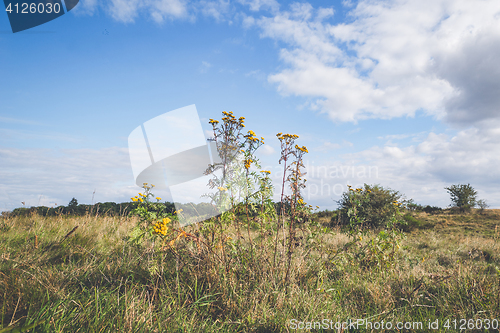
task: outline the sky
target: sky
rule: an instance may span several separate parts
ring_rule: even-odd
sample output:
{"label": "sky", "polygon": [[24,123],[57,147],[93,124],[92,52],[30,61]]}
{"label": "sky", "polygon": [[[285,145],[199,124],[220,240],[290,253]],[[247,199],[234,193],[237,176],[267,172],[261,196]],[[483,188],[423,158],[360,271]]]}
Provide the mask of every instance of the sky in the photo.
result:
{"label": "sky", "polygon": [[[303,193],[305,201],[322,209],[334,209],[348,185],[377,184],[397,191],[419,204],[446,207],[452,203],[445,187],[455,184],[471,184],[491,208],[500,208],[500,13],[499,0],[345,0],[341,1],[209,0],[82,0],[74,9],[57,19],[25,31],[12,33],[6,13],[0,13],[0,212],[24,206],[66,206],[73,197],[83,204],[99,202],[126,202],[141,190],[135,183],[129,155],[128,138],[134,129],[151,119],[170,111],[195,104],[206,136],[211,137],[209,118],[220,119],[224,110],[246,118],[246,128],[265,138],[266,144],[257,151],[263,170],[271,170],[278,199],[282,172],[277,132],[298,134],[297,144],[306,146],[309,151],[305,158],[307,186]],[[167,199],[169,192],[157,193]]]}

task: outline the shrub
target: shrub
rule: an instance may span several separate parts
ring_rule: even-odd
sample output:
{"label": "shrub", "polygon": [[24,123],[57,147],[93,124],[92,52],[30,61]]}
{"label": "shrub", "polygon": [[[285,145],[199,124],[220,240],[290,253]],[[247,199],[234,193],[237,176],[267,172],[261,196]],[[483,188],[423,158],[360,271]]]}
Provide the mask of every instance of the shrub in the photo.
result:
{"label": "shrub", "polygon": [[443,211],[442,207],[441,209],[440,207],[427,205],[423,209],[424,212],[428,214],[435,214],[442,213]]}
{"label": "shrub", "polygon": [[489,207],[489,206],[484,199],[482,199],[477,201],[477,205],[478,205],[480,209],[479,212],[482,213],[483,213],[485,209]]}
{"label": "shrub", "polygon": [[349,191],[343,193],[342,198],[338,201],[341,217],[340,225],[349,225],[354,215],[359,222],[365,227],[376,229],[381,228],[386,228],[393,222],[395,217],[399,221],[401,221],[399,215],[400,200],[402,196],[399,192],[388,188],[384,188],[379,185],[371,185],[364,184],[364,188],[354,190],[350,187]]}
{"label": "shrub", "polygon": [[419,212],[423,211],[423,206],[414,202],[413,199],[409,199],[411,200],[406,201],[405,206],[405,208],[411,212]]}
{"label": "shrub", "polygon": [[402,227],[403,231],[408,232],[420,227],[422,224],[422,223],[411,215],[411,214],[408,213],[404,215],[403,218],[407,224]]}

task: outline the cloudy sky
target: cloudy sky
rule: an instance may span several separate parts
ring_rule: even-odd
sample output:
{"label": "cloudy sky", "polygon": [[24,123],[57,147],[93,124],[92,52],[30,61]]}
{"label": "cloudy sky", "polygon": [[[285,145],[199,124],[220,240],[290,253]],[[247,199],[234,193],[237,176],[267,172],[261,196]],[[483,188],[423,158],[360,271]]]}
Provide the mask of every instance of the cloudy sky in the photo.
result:
{"label": "cloudy sky", "polygon": [[55,20],[23,32],[12,34],[6,13],[0,16],[0,211],[27,205],[67,205],[73,196],[81,203],[113,201],[124,202],[137,193],[128,150],[128,136],[138,126],[168,111],[195,104],[207,137],[210,129],[208,118],[220,119],[222,110],[246,117],[246,126],[267,139],[258,154],[264,168],[272,171],[278,187],[279,169],[279,142],[275,136],[277,132],[299,134],[298,144],[307,146],[309,150],[306,161],[309,188],[304,193],[306,202],[333,210],[346,185],[377,184],[397,190],[421,204],[445,207],[451,203],[444,186],[470,183],[492,208],[500,208],[500,14],[499,0],[386,0],[283,2],[272,0],[111,0],[105,1],[81,0],[72,11]]}

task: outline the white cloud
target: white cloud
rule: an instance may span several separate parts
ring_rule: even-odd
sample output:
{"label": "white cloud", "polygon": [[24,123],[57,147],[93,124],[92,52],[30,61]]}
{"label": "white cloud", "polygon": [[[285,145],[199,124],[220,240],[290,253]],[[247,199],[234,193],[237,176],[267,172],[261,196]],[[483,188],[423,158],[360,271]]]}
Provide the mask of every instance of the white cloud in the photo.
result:
{"label": "white cloud", "polygon": [[29,120],[19,119],[18,118],[4,117],[0,116],[0,123],[12,123],[28,125],[44,125],[41,123]]}
{"label": "white cloud", "polygon": [[227,15],[230,10],[230,4],[229,0],[223,0],[207,1],[203,0],[196,5],[201,8],[201,12],[206,16],[214,18],[217,22],[224,21]]}
{"label": "white cloud", "polygon": [[109,8],[111,15],[115,20],[120,21],[126,23],[133,22],[138,13],[139,8],[143,6],[143,1],[139,0],[111,0],[111,4]]}
{"label": "white cloud", "polygon": [[202,61],[202,64],[200,69],[200,73],[204,73],[208,72],[208,70],[212,67],[212,63],[211,65],[210,63],[206,61]]}
{"label": "white cloud", "polygon": [[81,138],[77,137],[63,133],[61,133],[54,131],[49,131],[45,132],[41,131],[36,131],[24,129],[14,129],[0,128],[0,135],[2,138],[4,144],[7,142],[17,142],[21,140],[27,142],[39,142],[43,140],[63,141],[64,142],[80,143],[84,140]]}
{"label": "white cloud", "polygon": [[281,93],[316,98],[310,107],[320,109],[336,121],[354,121],[371,118],[389,119],[394,117],[413,116],[419,109],[440,119],[444,118],[455,123],[468,123],[498,117],[497,107],[500,101],[500,71],[497,65],[500,61],[500,2],[493,0],[483,0],[480,4],[464,0],[408,0],[370,1],[359,1],[349,15],[351,23],[333,25],[317,19],[331,16],[333,11],[323,8],[317,10],[307,3],[293,3],[288,10],[279,12],[271,17],[261,17],[255,21],[262,31],[261,35],[285,43],[279,55],[287,67],[268,77],[269,81],[276,84]]}
{"label": "white cloud", "polygon": [[111,0],[111,4],[108,9],[111,15],[115,20],[127,23],[133,22],[141,10],[147,12],[157,23],[161,23],[168,18],[179,18],[187,16],[187,8],[185,0]]}
{"label": "white cloud", "polygon": [[243,28],[248,29],[252,27],[255,23],[255,18],[251,16],[249,16],[242,14],[243,18],[242,20],[242,24]]}
{"label": "white cloud", "polygon": [[97,150],[89,149],[63,149],[59,150],[45,149],[26,149],[0,148],[0,178],[2,182],[0,186],[0,209],[10,209],[21,206],[22,201],[30,205],[38,205],[41,195],[44,204],[55,203],[66,205],[73,196],[81,203],[91,203],[93,190],[96,191],[95,202],[116,201],[126,202],[139,189],[135,185],[127,149],[114,147]]}
{"label": "white cloud", "polygon": [[258,152],[262,154],[267,156],[272,155],[276,152],[274,148],[271,146],[267,144],[261,147]]}
{"label": "white cloud", "polygon": [[98,1],[96,0],[80,0],[77,6],[72,9],[71,13],[78,15],[93,15],[97,9],[98,5]]}
{"label": "white cloud", "polygon": [[244,5],[247,5],[251,11],[259,11],[263,9],[267,10],[271,10],[273,12],[277,11],[279,8],[279,3],[275,0],[238,0],[238,2]]}
{"label": "white cloud", "polygon": [[318,21],[322,21],[334,15],[334,11],[333,8],[319,8],[317,12],[316,19]]}
{"label": "white cloud", "polygon": [[353,145],[352,143],[345,140],[341,140],[343,141],[340,143],[334,143],[327,141],[325,142],[320,146],[314,149],[316,151],[327,152],[332,150],[336,150],[345,147],[352,147]]}
{"label": "white cloud", "polygon": [[159,23],[163,22],[167,18],[171,17],[173,18],[177,18],[186,16],[187,12],[186,4],[180,0],[148,0],[149,4],[151,13],[151,15],[155,21]]}
{"label": "white cloud", "polygon": [[[377,184],[399,191],[408,198],[412,198],[419,204],[446,207],[451,203],[449,195],[444,188],[453,184],[471,184],[478,192],[478,199],[486,199],[492,208],[500,208],[500,171],[498,167],[500,160],[500,120],[480,122],[477,126],[461,130],[451,135],[441,133],[425,132],[402,135],[389,135],[378,138],[389,141],[362,151],[339,155],[326,153],[328,148],[337,149],[342,144],[326,142],[320,147],[320,152],[307,157],[305,163],[307,170],[306,178],[308,185],[304,192],[306,200],[325,208],[337,208],[333,200],[338,200],[348,184],[356,187],[365,184]],[[413,140],[406,146],[396,145],[390,141],[402,139]]]}
{"label": "white cloud", "polygon": [[[376,146],[361,152],[344,155],[344,159],[377,166],[382,184],[395,188],[418,200],[431,204],[433,200],[441,206],[449,205],[449,198],[443,187],[458,183],[465,184],[469,183],[488,197],[483,198],[500,207],[500,193],[498,189],[500,182],[500,169],[496,166],[500,165],[500,155],[495,152],[500,152],[500,133],[498,123],[480,127],[482,129],[472,128],[460,131],[454,137],[449,137],[444,134],[431,133],[421,143],[401,148],[391,145],[380,147]],[[427,188],[427,193],[421,189]]]}

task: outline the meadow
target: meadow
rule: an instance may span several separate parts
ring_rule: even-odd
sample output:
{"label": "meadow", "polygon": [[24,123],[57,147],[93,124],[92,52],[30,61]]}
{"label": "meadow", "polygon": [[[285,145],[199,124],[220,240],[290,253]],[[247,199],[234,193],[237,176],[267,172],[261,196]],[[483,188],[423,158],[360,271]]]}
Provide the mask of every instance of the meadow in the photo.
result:
{"label": "meadow", "polygon": [[279,162],[283,167],[280,201],[273,202],[274,191],[269,171],[261,170],[255,152],[265,142],[251,130],[244,134],[244,117],[236,118],[232,112],[223,112],[222,122],[211,119],[220,162],[208,166],[210,207],[222,214],[184,227],[180,223],[187,211],[172,211],[173,204],[153,195],[154,185],[143,183],[144,192],[132,198],[132,211],[128,212],[128,206],[105,203],[105,207],[121,213],[104,216],[97,206],[77,217],[84,209],[73,198],[68,206],[54,209],[18,209],[21,214],[2,214],[0,221],[0,332],[280,332],[303,331],[319,332],[422,331],[498,331],[500,316],[500,249],[499,240],[500,210],[470,210],[476,192],[468,185],[451,186],[460,210],[418,206],[398,192],[375,185],[349,189],[340,197],[338,211],[320,211],[305,202],[302,193],[306,183],[303,157],[309,150],[294,143],[299,135],[278,133],[281,149]]}
{"label": "meadow", "polygon": [[[405,212],[406,228],[396,247],[374,250],[380,231],[369,231],[355,239],[336,225],[339,212],[316,212],[308,222],[297,225],[291,265],[287,267],[287,245],[280,240],[276,248],[276,221],[263,222],[241,215],[221,226],[204,222],[188,226],[184,232],[195,237],[180,237],[172,247],[150,238],[139,245],[130,241],[130,232],[138,222],[138,217],[97,215],[45,217],[36,215],[0,218],[0,332],[289,332],[293,331],[332,332],[399,331],[393,327],[399,323],[408,325],[403,331],[430,331],[428,324],[438,320],[440,333],[448,325],[448,331],[458,331],[463,322],[468,331],[497,332],[500,318],[500,210],[474,210],[460,215],[445,209],[442,213]],[[350,320],[364,319],[373,325],[391,322],[393,329],[360,326],[335,329],[335,323]],[[323,319],[332,325],[326,330]]]}

